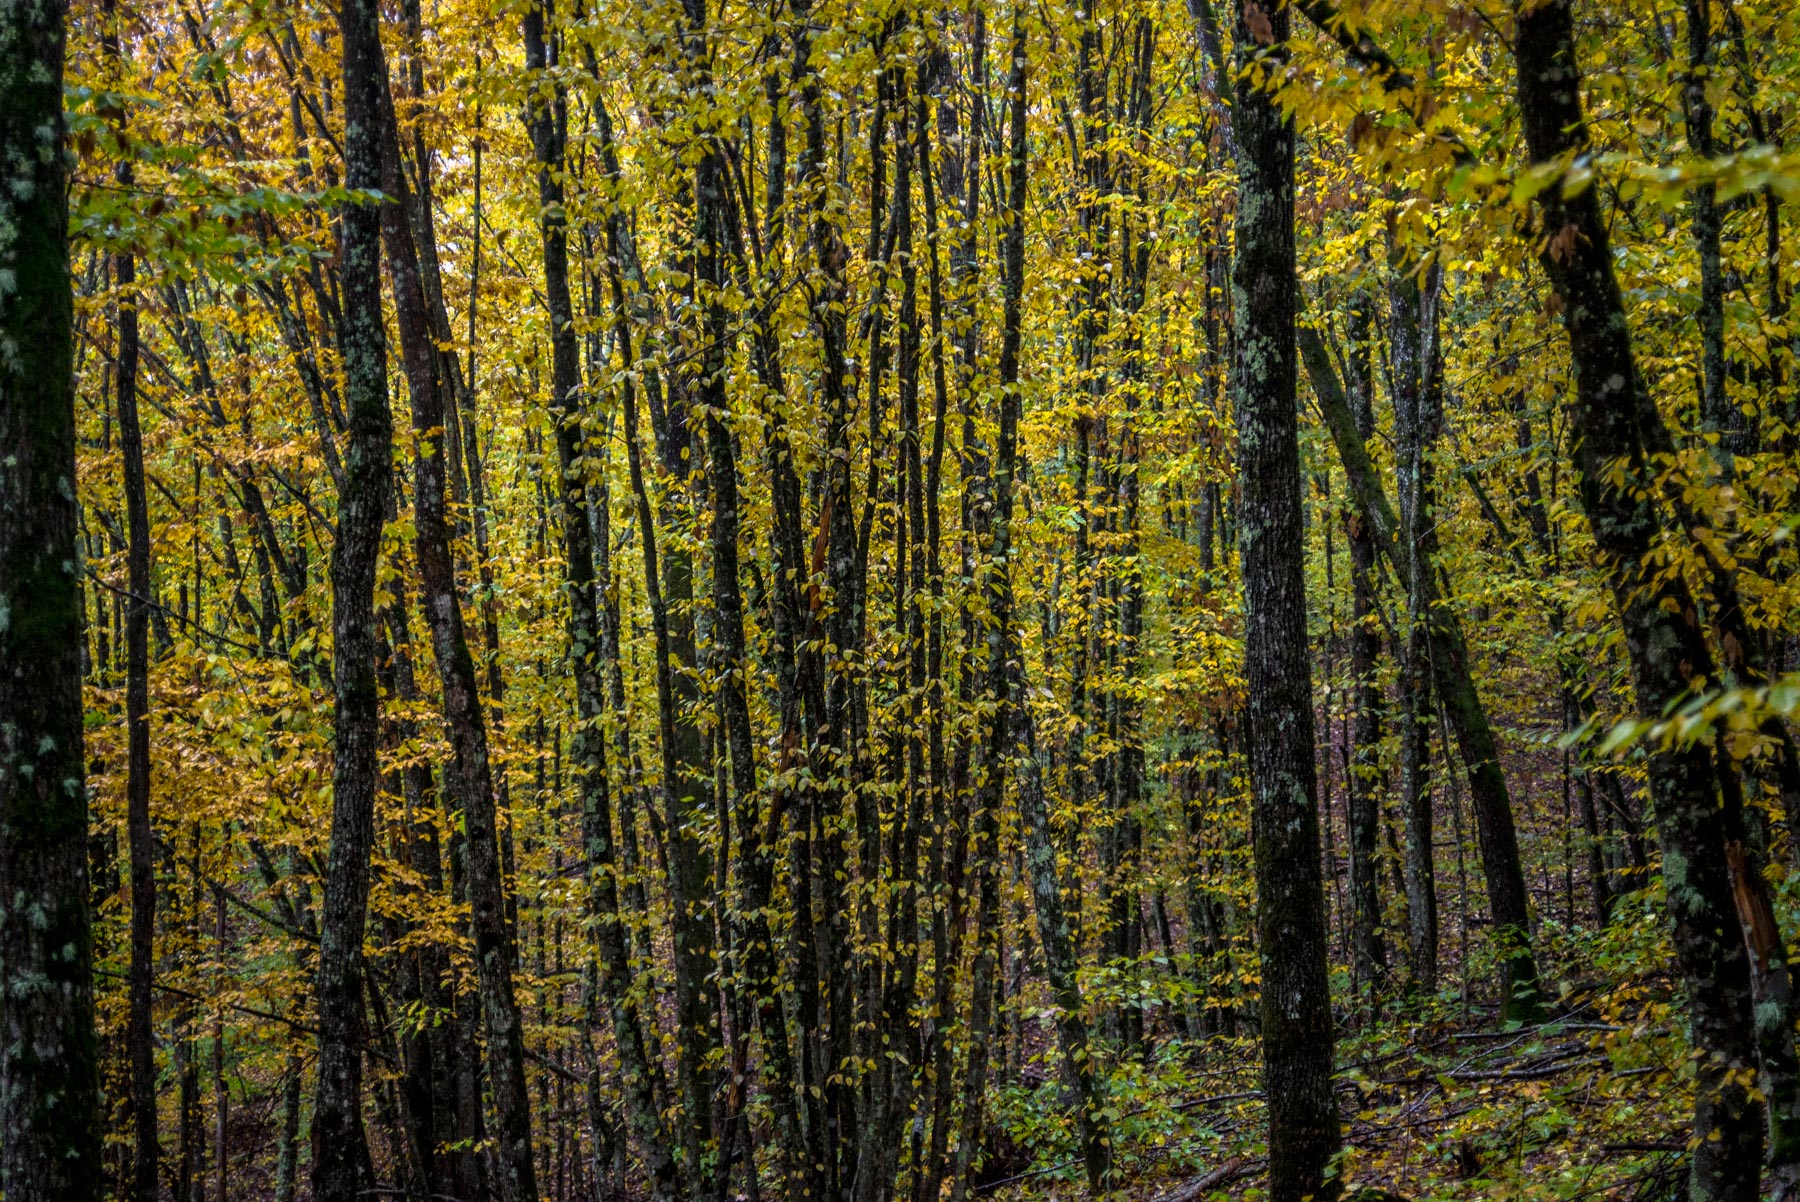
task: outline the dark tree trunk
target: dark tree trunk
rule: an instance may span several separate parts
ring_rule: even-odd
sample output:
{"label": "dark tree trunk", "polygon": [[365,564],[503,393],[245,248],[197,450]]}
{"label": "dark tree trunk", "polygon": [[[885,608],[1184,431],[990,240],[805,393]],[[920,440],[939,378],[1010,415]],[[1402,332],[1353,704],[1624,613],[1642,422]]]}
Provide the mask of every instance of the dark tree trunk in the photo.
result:
{"label": "dark tree trunk", "polygon": [[[1482,842],[1484,868],[1496,864],[1489,881],[1505,880],[1505,861],[1518,862],[1506,783],[1499,764],[1496,738],[1472,678],[1469,655],[1458,615],[1442,603],[1433,573],[1411,578],[1402,539],[1403,527],[1376,474],[1328,352],[1316,330],[1303,328],[1299,334],[1300,348],[1310,380],[1364,522],[1378,550],[1402,578],[1417,580],[1425,615],[1422,626],[1429,645],[1431,680],[1465,762]],[[1431,896],[1408,875],[1409,908],[1415,921],[1430,915],[1422,903]],[[1409,873],[1421,872],[1430,862],[1422,854],[1409,856]],[[1435,938],[1424,939],[1422,925],[1413,938],[1413,950],[1435,946]],[[1534,970],[1530,990],[1517,988],[1514,998],[1537,998]],[[1421,839],[1426,813],[1420,812],[1412,822]],[[1522,962],[1511,975],[1524,983]],[[1522,911],[1522,873],[1518,908]]]}
{"label": "dark tree trunk", "polygon": [[[1397,252],[1391,288],[1395,431],[1403,553],[1410,615],[1406,663],[1413,707],[1403,720],[1413,724],[1407,767],[1422,776],[1427,759],[1428,683],[1435,674],[1438,700],[1456,731],[1467,770],[1495,942],[1501,965],[1501,1016],[1504,1021],[1535,1022],[1541,1017],[1540,988],[1530,942],[1528,899],[1507,786],[1498,759],[1498,746],[1466,665],[1467,653],[1459,633],[1452,639],[1436,633],[1451,621],[1437,595],[1438,543],[1436,533],[1433,449],[1442,425],[1442,383],[1435,272],[1427,271],[1422,281],[1412,256]],[[1430,798],[1408,784],[1408,802],[1421,817],[1429,813]],[[1445,672],[1445,661],[1464,665],[1462,672]]]}
{"label": "dark tree trunk", "polygon": [[[537,102],[527,117],[538,161],[546,296],[551,324],[552,370],[551,412],[555,422],[563,514],[564,566],[569,608],[569,653],[581,722],[571,738],[570,755],[582,801],[582,828],[597,949],[597,979],[590,986],[589,1008],[596,1022],[604,1009],[611,1025],[621,1064],[627,1125],[638,1144],[657,1202],[677,1196],[676,1168],[656,1100],[656,1078],[662,1066],[631,1002],[630,966],[618,889],[605,735],[600,722],[608,704],[601,670],[608,651],[596,603],[594,541],[579,394],[581,380],[569,276],[567,238],[560,173],[565,149],[561,118],[564,101],[559,88],[554,103]],[[543,9],[535,5],[528,9],[522,24],[527,69],[542,71],[547,59]],[[620,311],[621,344],[629,367],[629,330]],[[616,214],[608,214],[609,237],[616,243]],[[607,504],[604,490],[593,504]]]}
{"label": "dark tree trunk", "polygon": [[[351,1202],[359,1196],[359,1171],[366,1157],[361,1117],[362,1051],[364,1040],[362,947],[368,895],[378,763],[377,615],[374,604],[375,575],[390,484],[392,431],[387,395],[387,363],[380,283],[381,217],[375,205],[347,204],[340,215],[341,356],[349,427],[332,560],[335,716],[334,797],[317,981],[319,1063],[313,1121],[312,1185],[315,1202]],[[340,13],[344,79],[346,187],[373,190],[381,187],[380,123],[383,81],[378,6],[373,0],[344,0]]]}
{"label": "dark tree trunk", "polygon": [[[1700,267],[1698,323],[1701,337],[1700,423],[1703,432],[1717,437],[1710,448],[1726,480],[1732,478],[1734,456],[1746,450],[1738,412],[1727,394],[1724,303],[1726,286],[1721,247],[1722,215],[1715,183],[1696,184],[1690,195],[1693,233]],[[1688,149],[1700,160],[1710,160],[1715,153],[1712,105],[1707,96],[1708,81],[1716,69],[1710,0],[1685,0],[1688,58],[1682,94]]]}
{"label": "dark tree trunk", "polygon": [[[154,937],[156,913],[155,852],[151,812],[151,771],[148,680],[150,599],[152,594],[150,534],[137,386],[140,347],[135,254],[126,248],[113,256],[117,294],[117,339],[114,354],[114,380],[125,491],[127,530],[126,673],[127,771],[126,824],[131,900],[126,1036],[129,1071],[129,1104],[133,1126],[133,1149],[129,1196],[135,1202],[157,1202],[159,1157],[153,1018]],[[102,45],[115,71],[123,68],[116,4],[109,0],[103,6]],[[115,177],[123,188],[132,186],[133,174],[129,161],[120,164]]]}
{"label": "dark tree trunk", "polygon": [[[664,764],[663,789],[677,1021],[676,1080],[684,1111],[680,1128],[688,1188],[697,1198],[712,1193],[719,1170],[712,1113],[718,1082],[715,1054],[722,1045],[714,908],[714,871],[700,832],[713,821],[711,775],[699,721],[701,705],[694,599],[694,556],[682,539],[665,539],[655,585],[650,587],[652,539],[646,526],[643,541],[658,653],[657,683]],[[703,416],[693,402],[707,403],[699,380],[681,372],[666,376],[666,407],[660,416],[652,405],[653,428],[669,486],[663,515],[673,523],[688,520],[693,509],[690,457],[701,449],[694,436]],[[718,271],[716,222],[724,182],[722,157],[710,144],[695,168],[692,243],[683,246],[693,277]],[[680,40],[689,85],[705,92],[712,87],[706,62],[707,0],[683,0],[686,23]],[[721,311],[700,334],[709,345],[724,335]],[[713,347],[723,371],[723,347]],[[699,300],[697,288],[690,288],[689,300]]]}
{"label": "dark tree trunk", "polygon": [[1407,275],[1403,264],[1390,286],[1390,316],[1397,493],[1400,526],[1395,571],[1404,584],[1408,621],[1397,637],[1401,806],[1405,824],[1405,874],[1408,919],[1409,989],[1425,994],[1437,989],[1440,929],[1435,873],[1435,811],[1430,778],[1432,725],[1429,628],[1435,577],[1427,552],[1424,511],[1429,499],[1430,462],[1422,454],[1422,299],[1417,280]]}
{"label": "dark tree trunk", "polygon": [[157,1202],[159,1158],[152,991],[156,905],[154,833],[151,820],[151,765],[148,696],[150,548],[142,443],[136,393],[138,330],[136,299],[127,293],[135,278],[133,255],[124,252],[117,258],[117,281],[120,288],[116,382],[127,509],[128,539],[127,572],[127,835],[131,885],[131,911],[127,1033],[134,1142],[131,1195],[135,1202]]}
{"label": "dark tree trunk", "polygon": [[1111,1145],[1104,1116],[1104,1082],[1093,1060],[1074,947],[1063,908],[1061,884],[1049,823],[1021,649],[1014,644],[1011,547],[1015,481],[1019,471],[1018,429],[1021,407],[1019,381],[1024,280],[1024,205],[1027,182],[1026,114],[1027,63],[1023,20],[1015,13],[1008,91],[1008,193],[1001,248],[1004,307],[998,374],[1000,410],[992,484],[992,552],[996,565],[990,596],[989,687],[997,702],[990,735],[989,769],[997,772],[1011,759],[1018,777],[1018,802],[1026,862],[1046,972],[1057,1007],[1058,1036],[1066,1070],[1075,1082],[1081,1151],[1090,1189],[1097,1198],[1109,1193],[1112,1173]]}
{"label": "dark tree trunk", "polygon": [[[1233,110],[1239,185],[1232,294],[1237,343],[1232,382],[1239,436],[1242,503],[1239,538],[1245,598],[1245,669],[1261,966],[1264,1090],[1269,1102],[1269,1189],[1272,1202],[1293,1202],[1320,1195],[1330,1160],[1340,1147],[1338,1113],[1332,1087],[1333,1036],[1326,966],[1327,942],[1317,813],[1314,720],[1305,608],[1304,555],[1296,400],[1295,326],[1297,299],[1294,229],[1294,130],[1270,91],[1241,74]],[[1254,65],[1275,75],[1286,56],[1288,9],[1260,10],[1249,0],[1238,7],[1235,37],[1240,71]],[[1262,51],[1252,25],[1262,28],[1269,49]]]}
{"label": "dark tree trunk", "polygon": [[68,243],[68,173],[62,93],[66,5],[44,0],[0,11],[0,155],[9,176],[0,207],[0,374],[0,659],[0,942],[0,1193],[10,1199],[73,1202],[102,1197],[98,1059],[93,1008],[87,817],[81,690],[83,605],[78,568],[71,288]]}
{"label": "dark tree trunk", "polygon": [[462,617],[446,504],[447,385],[438,372],[445,359],[436,353],[413,231],[407,216],[407,186],[399,160],[396,126],[387,87],[385,64],[377,52],[375,67],[381,87],[382,190],[389,199],[379,207],[409,394],[415,444],[413,520],[424,614],[438,671],[453,760],[450,776],[463,812],[467,857],[467,886],[497,1143],[493,1160],[501,1202],[535,1202],[538,1196],[531,1133],[531,1104],[525,1076],[522,1026],[513,983],[515,934],[507,914],[494,785],[481,692]]}
{"label": "dark tree trunk", "polygon": [[[1539,258],[1560,302],[1577,379],[1570,410],[1580,497],[1622,621],[1641,714],[1660,717],[1713,674],[1713,664],[1692,596],[1683,578],[1656,571],[1651,554],[1660,530],[1653,452],[1669,438],[1634,361],[1623,298],[1614,274],[1608,229],[1592,186],[1569,196],[1554,184],[1539,196],[1546,242]],[[1763,1106],[1746,1088],[1756,1061],[1749,958],[1737,927],[1716,774],[1708,747],[1695,744],[1653,750],[1648,758],[1676,957],[1686,987],[1697,1071],[1690,1195],[1705,1202],[1746,1202],[1759,1196]],[[1527,146],[1534,162],[1550,163],[1587,147],[1570,0],[1549,0],[1516,16],[1517,91]]]}
{"label": "dark tree trunk", "polygon": [[[1353,948],[1356,982],[1377,997],[1386,985],[1387,968],[1386,945],[1380,930],[1381,914],[1377,867],[1381,798],[1384,791],[1380,762],[1384,707],[1381,685],[1377,677],[1381,640],[1377,611],[1375,544],[1367,521],[1352,502],[1344,516],[1352,573],[1352,628],[1349,634],[1353,723],[1347,787]],[[1365,443],[1374,433],[1371,315],[1366,304],[1359,303],[1352,315],[1351,396],[1357,433]]]}

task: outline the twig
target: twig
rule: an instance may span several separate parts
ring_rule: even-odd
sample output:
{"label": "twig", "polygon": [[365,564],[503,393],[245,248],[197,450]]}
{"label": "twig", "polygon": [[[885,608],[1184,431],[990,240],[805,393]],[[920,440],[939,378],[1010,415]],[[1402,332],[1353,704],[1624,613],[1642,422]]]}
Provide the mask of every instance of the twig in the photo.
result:
{"label": "twig", "polygon": [[[271,1012],[235,1003],[219,1003],[216,999],[182,988],[153,981],[152,987],[163,992],[201,1002],[223,1005],[228,1008],[256,1017],[285,1024],[295,1030],[314,1035],[318,1033],[315,1027],[304,1022]],[[110,970],[94,968],[95,975],[121,980],[128,979],[125,974]]]}
{"label": "twig", "polygon": [[154,599],[146,598],[109,582],[89,568],[84,574],[99,587],[115,594],[126,600],[142,604],[194,629],[207,638],[259,657],[263,654],[262,649],[242,642],[222,633],[209,629],[183,614]]}

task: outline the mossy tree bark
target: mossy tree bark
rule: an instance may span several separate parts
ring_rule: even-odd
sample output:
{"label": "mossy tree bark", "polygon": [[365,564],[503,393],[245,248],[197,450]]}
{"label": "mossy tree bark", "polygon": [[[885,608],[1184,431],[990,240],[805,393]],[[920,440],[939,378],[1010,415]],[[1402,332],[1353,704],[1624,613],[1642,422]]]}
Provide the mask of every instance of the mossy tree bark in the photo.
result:
{"label": "mossy tree bark", "polygon": [[[627,1126],[645,1166],[654,1202],[677,1197],[679,1182],[666,1128],[655,1100],[661,1062],[632,1002],[631,968],[618,885],[619,869],[613,843],[613,810],[602,721],[609,705],[602,673],[607,649],[596,595],[595,524],[590,521],[590,508],[607,504],[607,493],[591,499],[584,433],[578,339],[572,302],[562,173],[566,147],[566,99],[560,84],[534,95],[526,118],[537,158],[545,295],[551,326],[553,417],[560,473],[564,574],[568,604],[568,652],[580,721],[570,740],[570,758],[582,803],[582,828],[590,893],[587,912],[595,928],[596,962],[588,1002],[592,1020],[609,1019],[619,1057]],[[521,25],[527,69],[542,72],[550,65],[544,8],[535,4],[527,10]],[[607,215],[608,238],[616,258],[617,212]],[[635,387],[628,377],[621,387]]]}
{"label": "mossy tree bark", "polygon": [[1326,965],[1327,942],[1316,797],[1315,734],[1306,617],[1296,391],[1295,329],[1298,305],[1294,231],[1294,129],[1272,92],[1286,60],[1289,12],[1241,0],[1235,16],[1239,74],[1233,111],[1239,186],[1232,282],[1236,343],[1232,388],[1239,438],[1242,499],[1239,539],[1245,599],[1245,666],[1258,924],[1261,962],[1264,1088],[1269,1104],[1270,1197],[1277,1202],[1320,1196],[1330,1161],[1340,1145],[1338,1114],[1332,1084],[1333,1033]]}
{"label": "mossy tree bark", "polygon": [[[1634,361],[1629,324],[1613,266],[1608,228],[1592,186],[1568,195],[1556,184],[1541,193],[1540,261],[1559,299],[1577,384],[1569,404],[1580,498],[1624,628],[1640,713],[1659,717],[1712,677],[1714,666],[1692,594],[1682,576],[1658,571],[1654,549],[1661,532],[1654,450],[1667,442],[1667,431]],[[1760,1195],[1763,1104],[1748,1088],[1756,1062],[1750,965],[1734,911],[1717,773],[1710,748],[1696,743],[1655,749],[1648,760],[1675,952],[1687,992],[1697,1071],[1690,1195],[1699,1202],[1748,1202]],[[1534,163],[1555,163],[1587,150],[1571,0],[1548,0],[1516,16],[1517,93],[1527,145]]]}
{"label": "mossy tree bark", "polygon": [[[316,1202],[352,1202],[364,1186],[358,1177],[366,1157],[361,1116],[363,1021],[363,941],[369,889],[374,807],[378,781],[379,687],[377,676],[378,615],[374,603],[376,569],[391,479],[392,426],[387,394],[387,352],[381,302],[380,216],[376,205],[352,198],[340,213],[340,352],[348,427],[332,557],[334,721],[333,807],[317,976],[318,1064],[313,1123],[312,1188]],[[360,191],[379,189],[381,182],[380,116],[382,77],[378,5],[372,0],[345,0],[340,11],[344,89],[346,186]]]}
{"label": "mossy tree bark", "polygon": [[72,305],[68,242],[68,175],[62,93],[66,6],[56,0],[26,0],[0,8],[0,161],[6,164],[7,186],[0,190],[0,481],[0,1189],[10,1199],[75,1202],[101,1198],[98,1050],[94,1024],[81,685],[83,636],[76,509]]}

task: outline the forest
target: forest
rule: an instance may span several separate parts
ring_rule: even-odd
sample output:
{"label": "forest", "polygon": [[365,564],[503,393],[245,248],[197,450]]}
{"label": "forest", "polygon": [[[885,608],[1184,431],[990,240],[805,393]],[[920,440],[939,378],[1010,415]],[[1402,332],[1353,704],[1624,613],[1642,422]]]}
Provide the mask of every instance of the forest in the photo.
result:
{"label": "forest", "polygon": [[1799,9],[1778,0],[0,0],[0,1202],[953,1202],[1463,1199],[1800,1202],[1800,1007],[1787,962],[1800,934],[1800,326]]}

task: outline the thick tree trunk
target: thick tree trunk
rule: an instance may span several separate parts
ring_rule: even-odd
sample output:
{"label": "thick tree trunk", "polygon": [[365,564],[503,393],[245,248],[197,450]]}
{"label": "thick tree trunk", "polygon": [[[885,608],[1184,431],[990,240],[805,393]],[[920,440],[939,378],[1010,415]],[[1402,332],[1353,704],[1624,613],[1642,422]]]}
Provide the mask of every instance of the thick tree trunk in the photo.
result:
{"label": "thick tree trunk", "polygon": [[1262,1053],[1269,1122],[1270,1198],[1277,1202],[1320,1196],[1330,1161],[1340,1146],[1338,1112],[1332,1086],[1333,1035],[1326,967],[1327,946],[1317,813],[1314,720],[1305,606],[1304,553],[1297,426],[1295,340],[1297,293],[1294,230],[1294,128],[1273,97],[1273,77],[1261,87],[1247,70],[1276,74],[1285,58],[1290,13],[1283,7],[1267,12],[1244,0],[1237,8],[1235,37],[1240,72],[1233,112],[1239,187],[1232,291],[1237,346],[1231,381],[1238,428],[1242,506],[1239,539],[1245,598],[1245,663],[1262,999]]}
{"label": "thick tree trunk", "polygon": [[81,677],[83,607],[78,566],[71,293],[68,244],[68,174],[62,92],[66,6],[56,0],[0,9],[0,160],[7,164],[8,183],[0,198],[0,420],[0,704],[0,993],[0,1193],[9,1199],[72,1202],[102,1197],[97,1044],[94,1023]]}
{"label": "thick tree trunk", "polygon": [[[361,1113],[362,1049],[364,1040],[362,948],[369,887],[377,774],[379,688],[376,670],[378,630],[374,598],[375,575],[391,475],[391,420],[387,397],[387,364],[380,281],[380,214],[372,204],[346,204],[340,216],[341,356],[349,427],[332,560],[335,713],[332,823],[316,988],[319,1060],[313,1120],[312,1188],[315,1202],[354,1202],[363,1186],[358,1174],[365,1159]],[[373,0],[344,0],[340,13],[344,81],[346,185],[357,190],[381,187],[380,117],[383,85],[378,6]]]}
{"label": "thick tree trunk", "polygon": [[[1546,243],[1539,258],[1559,298],[1577,378],[1570,410],[1581,501],[1622,620],[1641,714],[1660,717],[1713,674],[1713,662],[1685,580],[1654,570],[1651,555],[1661,527],[1654,503],[1658,490],[1647,445],[1667,441],[1666,430],[1634,362],[1623,299],[1613,269],[1609,233],[1592,186],[1568,196],[1555,184],[1540,194]],[[1763,1106],[1746,1088],[1757,1053],[1751,1010],[1750,966],[1734,912],[1716,772],[1707,746],[1689,745],[1653,750],[1648,759],[1676,957],[1687,990],[1697,1068],[1691,1195],[1707,1202],[1746,1202],[1759,1196]],[[1570,0],[1547,0],[1516,17],[1517,91],[1527,145],[1533,162],[1550,163],[1587,147]]]}

